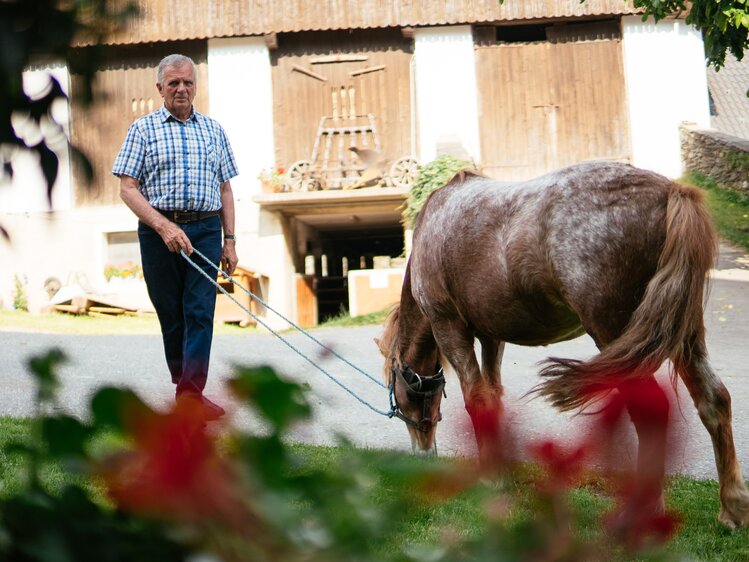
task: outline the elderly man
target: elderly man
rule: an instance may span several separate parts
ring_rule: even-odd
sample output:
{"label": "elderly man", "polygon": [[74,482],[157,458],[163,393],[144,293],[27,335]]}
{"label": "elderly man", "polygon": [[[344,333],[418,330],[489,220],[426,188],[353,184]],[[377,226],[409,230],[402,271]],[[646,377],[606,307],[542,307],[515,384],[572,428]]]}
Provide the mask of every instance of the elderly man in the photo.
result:
{"label": "elderly man", "polygon": [[[212,338],[216,288],[180,255],[181,250],[191,256],[194,248],[231,274],[237,265],[233,192],[229,180],[237,175],[235,160],[225,132],[216,121],[194,110],[197,74],[194,62],[183,55],[168,55],[158,65],[156,86],[164,102],[161,108],[135,121],[130,127],[113,167],[113,173],[120,178],[120,197],[139,219],[138,230],[144,278],[161,326],[166,359],[178,401],[192,401],[204,420],[218,419],[225,411],[202,395],[207,378]],[[216,274],[209,264],[198,258],[197,262],[212,279]]]}

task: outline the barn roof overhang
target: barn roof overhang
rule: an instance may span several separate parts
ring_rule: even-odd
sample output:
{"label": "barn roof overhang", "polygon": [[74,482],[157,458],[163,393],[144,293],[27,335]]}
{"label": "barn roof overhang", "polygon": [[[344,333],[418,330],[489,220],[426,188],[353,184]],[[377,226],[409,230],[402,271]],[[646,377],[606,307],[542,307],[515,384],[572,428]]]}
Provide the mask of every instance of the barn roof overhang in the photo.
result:
{"label": "barn roof overhang", "polygon": [[[415,0],[408,2],[383,2],[379,0],[319,0],[312,2],[305,0],[175,0],[168,2],[161,0],[135,0],[140,16],[128,21],[122,30],[108,39],[106,44],[129,44],[249,36],[270,36],[274,34],[295,32],[389,28],[408,28],[430,26],[475,24],[483,25],[544,19],[576,18],[596,16],[611,16],[638,13],[631,0],[563,0],[539,2],[484,0],[446,0],[440,3],[429,0]],[[116,5],[124,0],[111,0]]]}
{"label": "barn roof overhang", "polygon": [[254,196],[252,200],[265,210],[278,213],[286,217],[292,217],[318,229],[329,230],[343,230],[378,227],[400,223],[401,211],[408,194],[408,188],[369,187],[352,190],[336,190],[264,194]]}

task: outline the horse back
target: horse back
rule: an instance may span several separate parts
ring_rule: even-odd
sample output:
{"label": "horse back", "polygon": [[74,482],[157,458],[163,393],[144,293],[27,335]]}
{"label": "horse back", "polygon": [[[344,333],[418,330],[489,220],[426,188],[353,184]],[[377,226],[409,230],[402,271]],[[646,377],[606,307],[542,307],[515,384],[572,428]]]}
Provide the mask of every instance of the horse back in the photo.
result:
{"label": "horse back", "polygon": [[[474,330],[507,341],[534,345],[572,338],[582,333],[581,326],[598,322],[597,317],[609,317],[600,331],[602,340],[623,329],[656,269],[665,234],[665,213],[671,182],[662,176],[619,163],[588,163],[570,167],[527,182],[503,183],[474,175],[452,182],[432,194],[421,211],[414,233],[412,260],[412,289],[414,297],[430,318],[460,317]],[[612,315],[605,310],[621,311]]]}

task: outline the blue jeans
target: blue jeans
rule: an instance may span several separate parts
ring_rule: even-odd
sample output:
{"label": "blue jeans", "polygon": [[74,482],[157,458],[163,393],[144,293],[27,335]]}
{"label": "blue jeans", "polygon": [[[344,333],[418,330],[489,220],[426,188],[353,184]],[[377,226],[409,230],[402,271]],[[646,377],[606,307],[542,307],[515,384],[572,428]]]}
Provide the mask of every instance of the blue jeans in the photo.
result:
{"label": "blue jeans", "polygon": [[[149,225],[139,222],[138,229],[143,272],[149,296],[154,306],[160,323],[167,365],[171,374],[172,382],[177,385],[177,394],[184,392],[202,393],[206,383],[211,349],[216,296],[216,288],[178,253],[170,252],[160,236]],[[222,246],[222,230],[220,220],[218,216],[180,225],[190,240],[192,245],[215,264],[219,264]],[[194,253],[190,258],[205,271],[211,279],[217,278],[216,270]]]}

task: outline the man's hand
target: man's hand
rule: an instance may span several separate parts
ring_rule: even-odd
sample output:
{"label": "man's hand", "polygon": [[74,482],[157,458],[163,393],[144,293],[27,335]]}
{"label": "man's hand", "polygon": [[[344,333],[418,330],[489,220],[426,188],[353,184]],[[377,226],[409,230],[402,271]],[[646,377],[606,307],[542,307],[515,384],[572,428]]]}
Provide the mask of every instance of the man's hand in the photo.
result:
{"label": "man's hand", "polygon": [[188,237],[180,227],[167,219],[153,208],[139,190],[139,180],[123,174],[120,178],[120,196],[123,201],[134,213],[140,220],[148,225],[158,233],[170,251],[178,253],[183,249],[188,256],[194,251]]}
{"label": "man's hand", "polygon": [[227,274],[232,275],[237,265],[238,261],[236,250],[236,242],[231,240],[225,240],[222,250],[221,262],[222,268]]}
{"label": "man's hand", "polygon": [[162,239],[171,252],[179,253],[183,249],[188,256],[192,254],[193,250],[190,240],[182,229],[174,223],[165,219],[163,223],[159,226],[158,232],[162,238]]}

